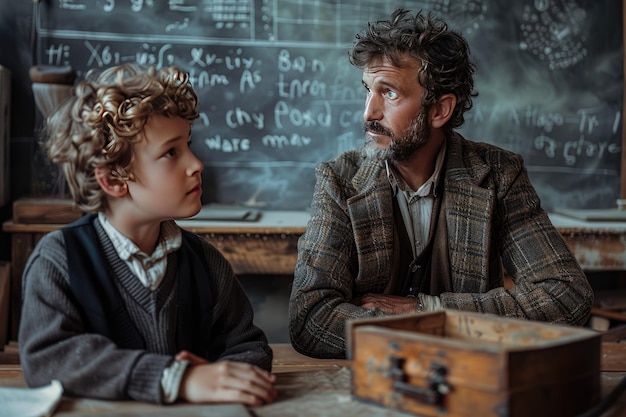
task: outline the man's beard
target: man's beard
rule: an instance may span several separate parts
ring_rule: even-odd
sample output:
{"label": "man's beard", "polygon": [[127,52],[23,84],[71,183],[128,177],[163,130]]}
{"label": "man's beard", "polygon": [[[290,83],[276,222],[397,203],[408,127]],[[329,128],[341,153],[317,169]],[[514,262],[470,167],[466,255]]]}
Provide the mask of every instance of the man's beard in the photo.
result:
{"label": "man's beard", "polygon": [[[430,131],[425,118],[425,111],[417,115],[399,138],[394,135],[391,131],[382,126],[377,121],[365,122],[363,126],[366,133],[365,152],[368,158],[378,159],[379,161],[389,160],[393,162],[402,162],[408,160],[414,153],[425,145],[430,140]],[[375,139],[367,134],[368,131],[389,136],[391,139],[389,146],[384,148],[377,145]]]}

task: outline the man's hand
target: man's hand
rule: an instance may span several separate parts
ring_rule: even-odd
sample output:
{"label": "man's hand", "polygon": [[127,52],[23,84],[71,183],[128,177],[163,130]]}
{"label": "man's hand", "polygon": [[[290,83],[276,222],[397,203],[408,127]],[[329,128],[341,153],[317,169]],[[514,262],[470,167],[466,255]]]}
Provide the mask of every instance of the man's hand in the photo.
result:
{"label": "man's hand", "polygon": [[245,363],[226,361],[210,363],[188,352],[182,351],[175,358],[189,360],[190,364],[185,372],[179,388],[179,398],[192,403],[240,403],[248,405],[259,405],[271,403],[276,398],[276,392],[273,386],[276,376],[258,367]]}
{"label": "man's hand", "polygon": [[367,294],[359,298],[353,300],[353,304],[354,304],[363,308],[368,309],[378,308],[386,313],[393,314],[412,313],[417,311],[417,299],[413,298],[394,295],[371,294]]}

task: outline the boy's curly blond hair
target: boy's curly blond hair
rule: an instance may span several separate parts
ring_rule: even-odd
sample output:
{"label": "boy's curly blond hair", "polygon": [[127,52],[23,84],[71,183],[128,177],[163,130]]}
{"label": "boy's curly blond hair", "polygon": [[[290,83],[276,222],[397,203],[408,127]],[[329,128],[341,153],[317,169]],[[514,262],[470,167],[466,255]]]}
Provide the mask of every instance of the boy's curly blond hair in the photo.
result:
{"label": "boy's curly blond hair", "polygon": [[95,167],[104,165],[110,172],[111,177],[123,181],[131,179],[132,144],[140,139],[145,125],[152,115],[162,115],[168,117],[180,117],[190,122],[198,117],[197,96],[190,83],[188,75],[175,67],[161,69],[129,63],[107,69],[101,72],[89,71],[84,80],[76,85],[73,95],[46,122],[47,141],[44,145],[51,160],[61,166],[77,208],[85,212],[97,212],[106,207],[105,195],[95,178]]}

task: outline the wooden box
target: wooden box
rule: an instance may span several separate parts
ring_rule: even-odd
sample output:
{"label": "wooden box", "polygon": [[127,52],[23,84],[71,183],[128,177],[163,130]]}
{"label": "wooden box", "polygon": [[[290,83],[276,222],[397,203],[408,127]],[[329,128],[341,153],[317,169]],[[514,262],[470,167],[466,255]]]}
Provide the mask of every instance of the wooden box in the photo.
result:
{"label": "wooden box", "polygon": [[572,416],[587,410],[600,400],[600,383],[601,335],[589,329],[504,318],[492,315],[442,310],[434,312],[350,321],[347,326],[348,353],[352,363],[352,395],[358,399],[424,416],[469,417],[505,416],[509,417]]}

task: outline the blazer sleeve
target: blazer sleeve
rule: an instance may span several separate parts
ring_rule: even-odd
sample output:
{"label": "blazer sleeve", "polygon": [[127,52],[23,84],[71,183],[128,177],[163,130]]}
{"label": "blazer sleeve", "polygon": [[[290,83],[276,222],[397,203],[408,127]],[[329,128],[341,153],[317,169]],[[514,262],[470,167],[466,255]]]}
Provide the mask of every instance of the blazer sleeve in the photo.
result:
{"label": "blazer sleeve", "polygon": [[497,169],[493,169],[496,173],[495,181],[496,199],[494,213],[489,213],[491,228],[485,235],[491,241],[487,248],[501,257],[503,267],[515,285],[510,290],[500,287],[476,292],[478,278],[469,275],[455,277],[454,292],[442,293],[441,300],[444,308],[448,308],[489,313],[505,316],[564,324],[583,325],[588,320],[593,300],[593,291],[586,277],[564,239],[551,222],[545,210],[541,207],[539,198],[530,180],[520,157],[509,158]]}
{"label": "blazer sleeve", "polygon": [[350,187],[347,180],[337,175],[329,163],[321,163],[316,170],[316,182],[311,209],[311,216],[305,232],[298,241],[298,254],[289,306],[289,331],[292,345],[298,351],[309,356],[323,358],[344,358],[346,354],[345,324],[347,320],[375,316],[383,314],[377,309],[367,310],[351,304],[356,276],[359,270],[357,253],[351,221],[347,211],[347,197],[344,191]]}

